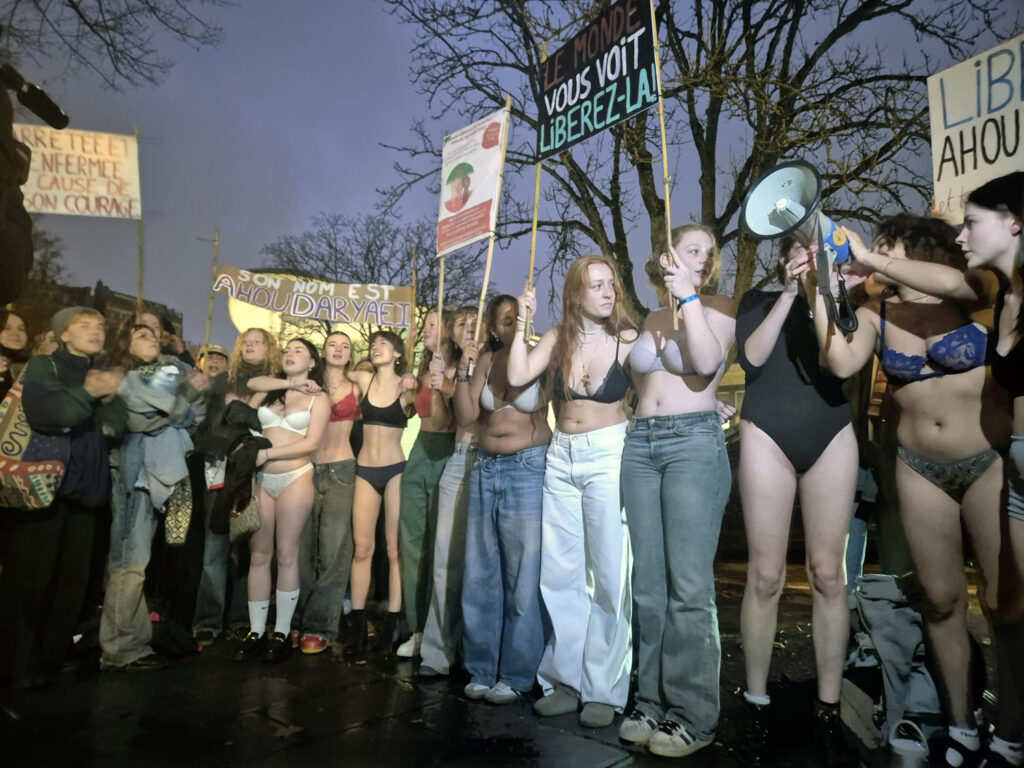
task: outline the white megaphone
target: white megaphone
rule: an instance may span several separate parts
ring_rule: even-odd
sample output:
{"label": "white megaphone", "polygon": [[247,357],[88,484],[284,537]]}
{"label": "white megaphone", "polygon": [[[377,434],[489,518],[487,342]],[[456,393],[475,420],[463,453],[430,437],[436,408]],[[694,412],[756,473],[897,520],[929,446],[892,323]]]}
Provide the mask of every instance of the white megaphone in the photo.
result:
{"label": "white megaphone", "polygon": [[759,178],[747,193],[740,214],[740,223],[747,232],[759,239],[773,239],[792,234],[804,247],[817,246],[816,266],[819,277],[818,292],[826,298],[825,304],[831,321],[844,333],[853,333],[858,325],[856,316],[849,302],[842,272],[838,273],[840,310],[830,290],[830,278],[833,268],[849,260],[849,246],[845,233],[821,212],[821,178],[815,168],[805,162],[799,160],[786,162],[776,166]]}

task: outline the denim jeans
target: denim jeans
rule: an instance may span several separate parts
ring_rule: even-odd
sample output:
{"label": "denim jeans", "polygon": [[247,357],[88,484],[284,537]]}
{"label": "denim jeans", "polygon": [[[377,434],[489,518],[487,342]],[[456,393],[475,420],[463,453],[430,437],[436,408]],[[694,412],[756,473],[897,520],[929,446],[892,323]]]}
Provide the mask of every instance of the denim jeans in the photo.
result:
{"label": "denim jeans", "polygon": [[609,705],[621,712],[627,701],[632,663],[630,574],[631,568],[630,541],[620,495],[620,467],[627,422],[578,434],[568,434],[555,430],[547,452],[544,485],[541,566],[541,596],[551,623],[551,633],[538,672],[538,680],[547,695],[560,685],[573,689],[584,703],[594,702]]}
{"label": "denim jeans", "polygon": [[[228,625],[248,625],[247,598],[247,576],[249,568],[248,542],[240,542],[236,547],[236,556],[232,558],[232,546],[228,534],[216,533],[210,529],[210,518],[218,491],[207,491],[205,495],[204,543],[202,569],[196,600],[195,613],[192,623],[193,632],[208,630],[216,636],[221,633],[225,619],[225,607],[229,610]],[[228,593],[230,579],[230,605]]]}
{"label": "denim jeans", "polygon": [[401,508],[399,526],[399,544],[403,608],[409,631],[423,631],[431,599],[433,566],[432,559],[438,511],[438,483],[454,447],[454,432],[428,432],[420,431],[411,450],[401,478]]}
{"label": "denim jeans", "polygon": [[454,452],[447,462],[438,485],[438,513],[433,555],[433,589],[420,651],[423,664],[443,674],[448,674],[456,656],[462,636],[461,596],[465,557],[466,520],[469,492],[469,471],[473,465],[477,453],[476,444],[456,443]]}
{"label": "denim jeans", "polygon": [[299,557],[301,628],[303,632],[320,634],[331,640],[336,638],[353,555],[352,508],[355,477],[355,458],[331,463],[315,464],[313,477],[314,495],[312,510],[304,526],[300,542]]}
{"label": "denim jeans", "polygon": [[635,559],[633,586],[639,630],[639,662],[636,708],[654,720],[671,719],[683,724],[696,737],[709,738],[717,727],[719,708],[720,641],[717,618],[713,566],[725,506],[731,484],[731,473],[718,416],[713,411],[635,419],[626,438],[622,463],[622,488]]}
{"label": "denim jeans", "polygon": [[107,562],[107,581],[100,624],[101,665],[107,667],[119,667],[127,665],[151,653],[152,625],[144,591],[146,568],[150,559],[153,537],[159,525],[159,519],[145,490],[135,490],[126,494],[120,482],[115,481],[111,502],[112,515],[110,545]]}
{"label": "denim jeans", "polygon": [[541,514],[546,445],[530,447],[509,455],[494,455],[479,451],[470,475],[466,531],[466,551],[462,595],[462,609],[464,626],[463,645],[466,668],[474,683],[493,686],[500,681],[517,690],[528,691],[532,688],[545,643],[539,586],[541,537]]}

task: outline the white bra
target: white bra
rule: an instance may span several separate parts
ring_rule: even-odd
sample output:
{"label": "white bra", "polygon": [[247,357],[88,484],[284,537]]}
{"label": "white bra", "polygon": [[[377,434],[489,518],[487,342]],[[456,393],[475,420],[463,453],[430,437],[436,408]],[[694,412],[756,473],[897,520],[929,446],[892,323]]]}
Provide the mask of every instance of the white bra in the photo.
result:
{"label": "white bra", "polygon": [[257,411],[258,418],[264,430],[275,427],[302,435],[306,435],[311,417],[311,410],[314,398],[310,396],[307,411],[298,411],[283,415],[278,414],[266,406],[260,406]]}
{"label": "white bra", "polygon": [[523,413],[532,413],[539,410],[547,404],[546,399],[542,397],[539,379],[534,381],[528,388],[521,392],[512,401],[504,401],[495,396],[489,382],[489,370],[480,395],[480,404],[483,409],[492,412],[498,411],[507,408],[512,408]]}

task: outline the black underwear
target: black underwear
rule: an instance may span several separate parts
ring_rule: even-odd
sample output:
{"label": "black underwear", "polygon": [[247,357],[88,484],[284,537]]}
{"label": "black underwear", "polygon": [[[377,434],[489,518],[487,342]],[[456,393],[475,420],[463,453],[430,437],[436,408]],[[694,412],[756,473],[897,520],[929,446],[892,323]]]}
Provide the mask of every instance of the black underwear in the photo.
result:
{"label": "black underwear", "polygon": [[403,461],[394,464],[383,466],[366,466],[357,464],[355,472],[356,476],[361,478],[368,482],[378,494],[383,495],[388,482],[394,477],[402,473],[407,462]]}

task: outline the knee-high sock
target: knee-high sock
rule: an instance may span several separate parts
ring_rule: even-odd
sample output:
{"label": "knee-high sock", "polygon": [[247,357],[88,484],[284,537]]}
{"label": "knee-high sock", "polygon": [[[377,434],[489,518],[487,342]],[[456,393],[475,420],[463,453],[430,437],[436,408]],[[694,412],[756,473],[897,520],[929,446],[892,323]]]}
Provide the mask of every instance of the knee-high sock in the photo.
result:
{"label": "knee-high sock", "polygon": [[248,601],[248,607],[250,627],[250,632],[260,635],[264,634],[266,627],[266,622],[269,609],[269,600],[263,601]]}
{"label": "knee-high sock", "polygon": [[288,635],[291,628],[291,622],[300,593],[299,589],[286,592],[279,590],[276,591],[276,609],[275,632]]}

